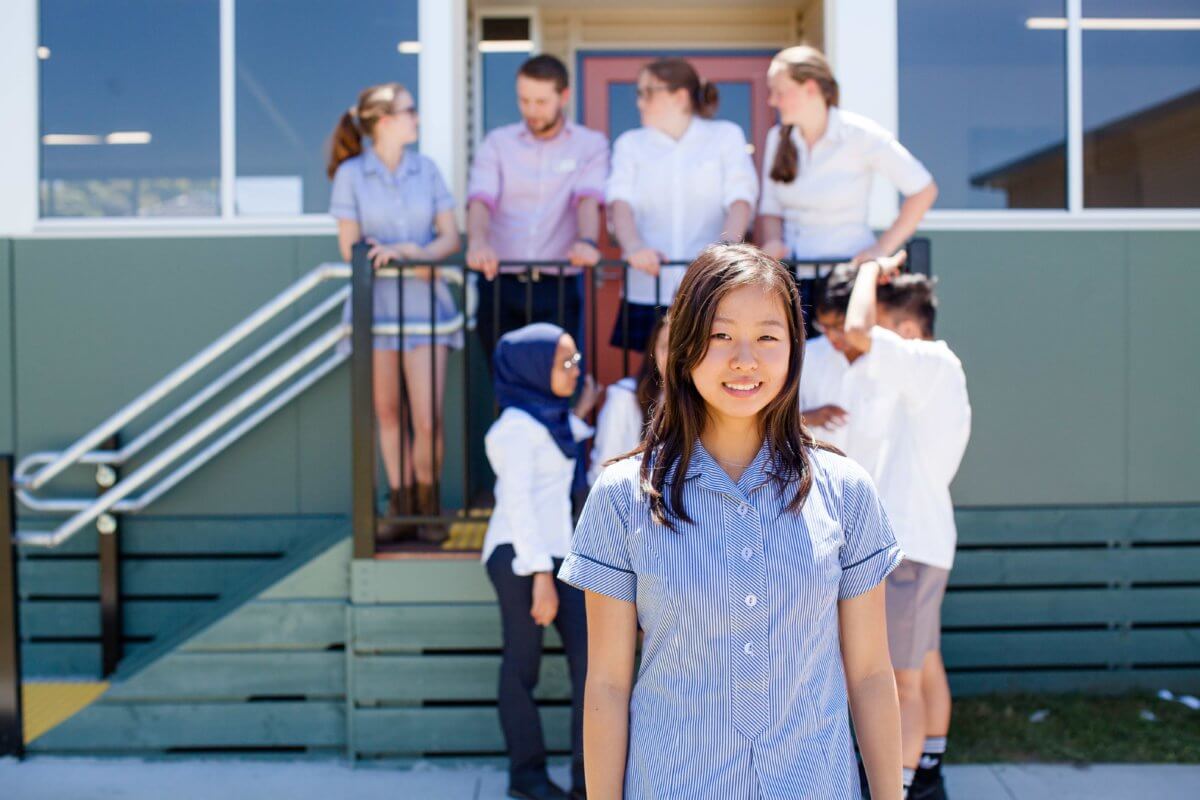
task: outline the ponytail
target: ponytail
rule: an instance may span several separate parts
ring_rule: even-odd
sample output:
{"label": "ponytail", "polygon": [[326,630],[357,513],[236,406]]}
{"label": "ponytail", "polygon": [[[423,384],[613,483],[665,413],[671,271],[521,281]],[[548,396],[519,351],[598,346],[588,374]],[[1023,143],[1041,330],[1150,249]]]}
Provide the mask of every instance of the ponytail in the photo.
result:
{"label": "ponytail", "polygon": [[785,184],[794,181],[798,174],[798,150],[792,138],[793,126],[789,125],[782,125],[779,132],[779,140],[769,177],[774,181]]}
{"label": "ponytail", "polygon": [[719,95],[717,87],[713,82],[706,80],[700,80],[694,93],[692,99],[694,113],[704,118],[712,118],[716,113],[719,101]]}
{"label": "ponytail", "polygon": [[362,134],[356,121],[356,109],[352,108],[343,113],[332,135],[330,151],[327,167],[327,176],[332,179],[341,163],[362,153],[363,149]]}
{"label": "ponytail", "polygon": [[[771,70],[776,69],[777,65],[787,69],[790,80],[803,84],[811,79],[815,82],[829,108],[839,106],[840,88],[829,64],[822,52],[810,46],[802,45],[786,48],[773,58]],[[791,183],[797,177],[799,169],[799,151],[792,139],[793,125],[782,125],[780,131],[780,139],[770,173],[771,180],[783,183]]]}
{"label": "ponytail", "polygon": [[364,149],[363,139],[373,135],[375,125],[382,116],[399,111],[397,104],[400,98],[407,96],[407,89],[401,84],[393,82],[368,87],[361,92],[357,103],[342,114],[332,134],[326,175],[332,179],[341,163],[362,153]]}

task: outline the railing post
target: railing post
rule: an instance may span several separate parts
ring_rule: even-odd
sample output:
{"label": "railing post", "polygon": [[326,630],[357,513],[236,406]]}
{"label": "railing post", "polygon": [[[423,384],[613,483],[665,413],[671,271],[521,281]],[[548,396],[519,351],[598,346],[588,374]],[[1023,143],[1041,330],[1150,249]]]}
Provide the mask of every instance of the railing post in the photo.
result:
{"label": "railing post", "polygon": [[11,454],[2,454],[0,458],[0,756],[24,756],[24,747],[21,684],[19,605],[17,553],[15,539],[15,508],[12,484],[13,459]]}
{"label": "railing post", "polygon": [[[121,597],[121,585],[120,532],[116,514],[110,512],[100,515],[96,522],[99,571],[102,676],[108,677],[114,673],[123,655],[123,629]],[[115,468],[107,464],[99,464],[96,469],[97,493],[101,495],[115,484],[119,477]],[[101,445],[101,449],[115,451],[119,448],[119,438],[115,434]]]}
{"label": "railing post", "polygon": [[373,270],[367,255],[369,246],[361,242],[352,248],[351,309],[352,332],[351,337],[352,350],[351,361],[352,518],[355,559],[374,559],[376,516],[375,493],[376,465],[375,460],[372,356],[373,352]]}
{"label": "railing post", "polygon": [[909,272],[922,274],[928,276],[932,276],[931,261],[931,241],[927,238],[914,238],[909,241],[906,248],[908,257],[906,267]]}

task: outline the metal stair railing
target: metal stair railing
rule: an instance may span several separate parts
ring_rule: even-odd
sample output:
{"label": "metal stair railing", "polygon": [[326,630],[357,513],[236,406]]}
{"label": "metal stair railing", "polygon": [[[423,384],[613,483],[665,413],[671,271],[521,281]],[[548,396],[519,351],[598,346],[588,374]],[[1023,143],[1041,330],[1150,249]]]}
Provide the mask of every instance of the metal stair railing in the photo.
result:
{"label": "metal stair railing", "polygon": [[[343,263],[327,263],[316,267],[62,451],[35,452],[23,458],[13,472],[12,483],[17,501],[34,512],[70,514],[69,518],[51,530],[18,530],[14,537],[18,545],[57,548],[90,523],[99,521],[101,529],[112,524],[109,513],[139,513],[347,360],[350,353],[336,351],[338,344],[350,338],[351,326],[340,321],[325,330],[302,349],[204,418],[128,475],[117,479],[114,468],[127,463],[262,363],[310,331],[351,296],[349,284],[338,288],[263,344],[188,397],[127,444],[116,449],[98,448],[217,360],[330,281],[347,281],[352,267]],[[69,468],[79,465],[97,465],[97,483],[106,489],[99,497],[41,498],[36,493]],[[373,335],[428,332],[429,324],[400,325],[373,325]],[[467,308],[435,327],[440,334],[467,328]],[[390,266],[376,270],[376,277],[396,277],[413,267]],[[461,270],[437,269],[439,277],[458,284],[464,280]]]}

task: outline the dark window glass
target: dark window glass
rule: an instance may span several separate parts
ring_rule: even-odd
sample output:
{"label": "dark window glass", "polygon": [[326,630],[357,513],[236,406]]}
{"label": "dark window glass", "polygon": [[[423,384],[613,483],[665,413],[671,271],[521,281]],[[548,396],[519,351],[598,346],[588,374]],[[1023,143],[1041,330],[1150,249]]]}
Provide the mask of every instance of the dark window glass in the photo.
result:
{"label": "dark window glass", "polygon": [[220,135],[219,108],[219,0],[89,0],[42,0],[40,5],[41,213],[46,217],[213,216],[219,214]]}
{"label": "dark window glass", "polygon": [[521,65],[532,55],[530,21],[527,17],[486,18],[482,21],[480,49],[482,112],[482,126],[484,134],[496,128],[521,121],[515,86],[517,72]]}
{"label": "dark window glass", "polygon": [[418,0],[361,0],[352,4],[331,3],[326,0],[239,0],[236,5],[237,210],[240,215],[271,215],[327,212],[330,186],[325,170],[329,139],[341,114],[356,103],[359,92],[370,85],[393,81],[403,83],[418,102]]}
{"label": "dark window glass", "polygon": [[1084,202],[1087,207],[1110,208],[1167,207],[1200,207],[1200,29],[1200,2],[1196,0],[1145,0],[1135,3],[1106,0],[1085,0],[1083,40]]}
{"label": "dark window glass", "polygon": [[1066,208],[1065,144],[1065,30],[1040,29],[1030,24],[1031,18],[1064,18],[1063,0],[979,0],[964,4],[941,0],[898,0],[899,94],[899,138],[931,171],[939,185],[938,209]]}

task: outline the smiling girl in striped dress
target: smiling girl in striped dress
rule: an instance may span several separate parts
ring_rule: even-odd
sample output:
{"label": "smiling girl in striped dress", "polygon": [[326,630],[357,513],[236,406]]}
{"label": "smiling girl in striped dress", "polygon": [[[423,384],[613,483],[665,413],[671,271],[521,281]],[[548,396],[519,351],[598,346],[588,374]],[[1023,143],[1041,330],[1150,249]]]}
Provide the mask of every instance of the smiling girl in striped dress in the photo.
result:
{"label": "smiling girl in striped dress", "polygon": [[[874,800],[900,800],[902,793],[899,711],[887,648],[883,580],[903,558],[869,476],[853,462],[818,445],[802,423],[796,398],[805,346],[799,296],[784,267],[751,246],[720,245],[707,249],[686,271],[672,312],[663,402],[658,405],[643,444],[634,455],[607,468],[591,492],[559,579],[585,590],[589,635],[584,730],[588,796],[593,800],[617,798],[719,798],[723,800],[858,800],[860,791],[849,722],[853,719]],[[638,625],[646,632],[636,682],[633,677]]]}

